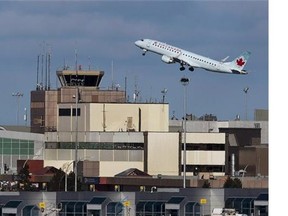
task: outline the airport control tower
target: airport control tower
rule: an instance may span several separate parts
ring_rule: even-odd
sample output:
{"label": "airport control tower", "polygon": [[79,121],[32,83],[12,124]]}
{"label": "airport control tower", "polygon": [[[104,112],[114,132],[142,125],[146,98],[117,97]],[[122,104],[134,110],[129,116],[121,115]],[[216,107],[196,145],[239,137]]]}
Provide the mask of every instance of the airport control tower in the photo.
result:
{"label": "airport control tower", "polygon": [[83,70],[79,66],[78,70],[70,70],[64,67],[63,69],[55,71],[61,85],[61,87],[57,89],[52,89],[44,87],[38,84],[36,90],[31,91],[31,132],[38,133],[42,133],[50,131],[57,131],[57,117],[59,116],[58,105],[61,104],[75,104],[75,94],[78,92],[79,103],[122,103],[126,102],[125,90],[124,92],[115,87],[104,90],[99,87],[102,79],[104,75],[104,71],[98,70]]}

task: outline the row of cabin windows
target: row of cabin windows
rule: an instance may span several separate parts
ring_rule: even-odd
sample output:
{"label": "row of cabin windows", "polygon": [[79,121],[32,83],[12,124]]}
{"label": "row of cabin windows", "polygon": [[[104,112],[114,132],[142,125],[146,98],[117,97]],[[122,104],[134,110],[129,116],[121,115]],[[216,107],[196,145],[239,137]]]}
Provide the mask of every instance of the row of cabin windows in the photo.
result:
{"label": "row of cabin windows", "polygon": [[160,48],[165,49],[172,52],[179,54],[180,52],[181,51],[176,51],[176,48],[168,46],[165,46],[161,44],[161,45],[156,44],[158,43],[153,43],[153,45]]}
{"label": "row of cabin windows", "polygon": [[[160,45],[153,43],[153,45],[163,49],[165,49],[169,51],[171,51],[175,53],[179,53],[178,54],[181,52],[175,50],[175,48],[171,48],[163,45]],[[193,56],[191,56],[187,54],[181,54],[186,56],[188,56],[186,57],[192,58],[196,60],[204,62],[211,65],[216,66],[216,64],[206,61],[203,60],[195,57]]]}
{"label": "row of cabin windows", "polygon": [[186,56],[188,56],[186,57],[192,58],[199,61],[212,65],[215,66],[217,65],[214,63],[213,63],[206,61],[203,60],[195,57],[193,56],[191,56],[187,54],[181,54]]}

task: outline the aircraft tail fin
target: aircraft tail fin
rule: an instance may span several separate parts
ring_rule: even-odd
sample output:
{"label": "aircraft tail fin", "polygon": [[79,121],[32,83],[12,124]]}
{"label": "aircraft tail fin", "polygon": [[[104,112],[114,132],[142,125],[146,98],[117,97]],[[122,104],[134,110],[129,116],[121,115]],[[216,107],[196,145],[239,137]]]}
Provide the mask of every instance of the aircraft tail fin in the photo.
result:
{"label": "aircraft tail fin", "polygon": [[240,74],[243,70],[244,73],[243,69],[247,62],[251,54],[251,52],[247,51],[244,52],[239,56],[232,61],[228,63],[231,65],[231,70],[234,71],[238,71]]}

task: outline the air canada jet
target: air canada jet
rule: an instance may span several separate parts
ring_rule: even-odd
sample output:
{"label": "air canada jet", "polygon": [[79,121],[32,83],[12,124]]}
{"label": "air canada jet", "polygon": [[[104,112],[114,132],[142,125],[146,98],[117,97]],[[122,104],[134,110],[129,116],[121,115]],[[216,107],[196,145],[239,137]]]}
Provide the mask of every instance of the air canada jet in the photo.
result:
{"label": "air canada jet", "polygon": [[209,71],[221,73],[240,74],[248,74],[244,69],[244,65],[245,66],[251,53],[251,52],[247,51],[243,53],[232,61],[230,62],[224,62],[230,57],[228,56],[220,61],[215,60],[178,48],[156,40],[146,39],[139,39],[134,44],[144,51],[142,52],[143,57],[147,51],[153,52],[157,54],[162,55],[162,61],[168,64],[179,62],[181,71],[185,70],[186,66],[190,71],[194,71],[194,68],[201,68]]}

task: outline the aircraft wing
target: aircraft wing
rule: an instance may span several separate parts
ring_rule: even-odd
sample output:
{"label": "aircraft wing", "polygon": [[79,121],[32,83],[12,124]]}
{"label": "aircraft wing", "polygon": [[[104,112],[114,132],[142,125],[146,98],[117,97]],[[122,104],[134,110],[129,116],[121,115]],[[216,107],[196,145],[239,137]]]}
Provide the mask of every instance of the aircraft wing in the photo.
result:
{"label": "aircraft wing", "polygon": [[181,64],[182,65],[186,65],[190,67],[197,68],[201,66],[196,62],[192,60],[184,58],[182,56],[179,58],[174,58],[175,62],[177,62]]}

